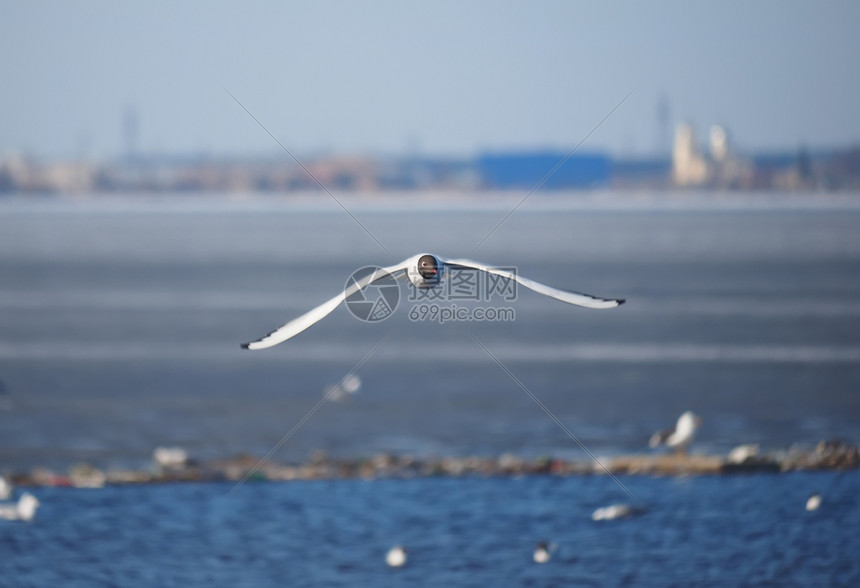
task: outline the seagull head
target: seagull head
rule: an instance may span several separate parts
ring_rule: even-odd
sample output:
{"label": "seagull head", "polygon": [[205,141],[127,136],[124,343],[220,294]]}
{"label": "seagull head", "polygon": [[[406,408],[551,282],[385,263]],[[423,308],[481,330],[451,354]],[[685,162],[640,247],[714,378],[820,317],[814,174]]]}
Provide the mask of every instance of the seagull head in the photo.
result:
{"label": "seagull head", "polygon": [[537,563],[545,563],[549,561],[552,549],[550,545],[545,541],[541,541],[537,546],[533,555],[533,560]]}
{"label": "seagull head", "polygon": [[443,266],[442,262],[436,257],[430,254],[426,254],[419,257],[417,264],[417,272],[424,283],[424,287],[428,287],[439,283],[442,274]]}

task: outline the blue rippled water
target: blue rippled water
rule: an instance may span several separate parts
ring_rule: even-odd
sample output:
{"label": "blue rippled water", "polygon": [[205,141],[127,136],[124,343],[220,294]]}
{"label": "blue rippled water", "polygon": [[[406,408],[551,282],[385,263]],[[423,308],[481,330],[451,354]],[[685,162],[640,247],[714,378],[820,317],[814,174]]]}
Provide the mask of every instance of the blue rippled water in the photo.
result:
{"label": "blue rippled water", "polygon": [[[33,523],[0,522],[0,585],[7,586],[320,586],[617,586],[856,586],[860,580],[860,538],[860,474],[798,473],[793,474],[671,479],[621,478],[648,510],[641,517],[597,523],[589,518],[595,509],[627,498],[608,477],[493,479],[488,478],[248,483],[228,498],[230,484],[115,487],[96,490],[54,488],[37,490],[43,505]],[[406,567],[389,570],[383,556],[394,544],[404,544],[410,552]],[[530,559],[536,543],[546,540],[557,548],[548,564],[538,565]],[[823,492],[823,504],[817,512],[804,511],[807,496],[813,491]]]}

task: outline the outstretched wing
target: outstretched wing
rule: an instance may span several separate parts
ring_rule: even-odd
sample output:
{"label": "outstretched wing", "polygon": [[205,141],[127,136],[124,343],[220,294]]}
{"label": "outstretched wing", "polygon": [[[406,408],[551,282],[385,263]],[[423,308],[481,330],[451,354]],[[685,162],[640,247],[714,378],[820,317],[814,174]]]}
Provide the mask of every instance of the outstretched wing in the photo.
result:
{"label": "outstretched wing", "polygon": [[410,264],[414,264],[416,258],[412,257],[398,264],[392,266],[381,268],[357,281],[353,281],[345,290],[326,302],[287,323],[263,337],[255,341],[241,345],[244,349],[257,350],[272,347],[289,339],[300,333],[322,319],[329,314],[346,299],[363,288],[388,275],[395,277],[401,272],[407,269]]}
{"label": "outstretched wing", "polygon": [[514,280],[521,285],[539,293],[569,304],[595,309],[607,309],[616,307],[624,303],[625,299],[606,299],[586,294],[559,289],[524,277],[508,270],[492,267],[475,261],[464,259],[440,259],[445,263],[453,268],[460,267],[477,269],[509,279]]}

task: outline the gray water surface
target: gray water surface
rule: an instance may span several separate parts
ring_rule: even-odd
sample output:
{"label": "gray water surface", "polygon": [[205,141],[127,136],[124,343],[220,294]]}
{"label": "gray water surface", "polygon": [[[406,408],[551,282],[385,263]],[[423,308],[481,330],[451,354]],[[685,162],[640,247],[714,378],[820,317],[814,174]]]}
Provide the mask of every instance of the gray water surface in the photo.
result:
{"label": "gray water surface", "polygon": [[[860,210],[852,201],[769,196],[749,201],[655,195],[651,200],[546,195],[533,197],[473,252],[473,247],[520,199],[479,200],[442,205],[404,200],[395,206],[361,198],[344,200],[356,218],[385,248],[331,200],[231,200],[221,197],[180,199],[0,200],[0,376],[8,398],[0,411],[0,469],[90,461],[98,465],[145,464],[157,445],[182,445],[199,457],[267,452],[318,402],[327,386],[335,384],[387,337],[358,370],[364,386],[345,403],[326,403],[276,454],[277,460],[303,459],[316,448],[336,455],[361,456],[382,450],[426,454],[499,454],[582,456],[578,448],[489,356],[488,350],[595,453],[643,451],[650,435],[690,408],[705,418],[694,451],[724,451],[742,442],[774,447],[838,437],[860,441]],[[402,285],[400,305],[391,318],[377,323],[361,323],[343,307],[296,338],[270,350],[250,352],[238,348],[338,293],[353,270],[369,264],[392,264],[421,250],[516,267],[522,275],[570,289],[629,300],[622,308],[606,311],[573,308],[520,288],[515,301],[491,301],[516,312],[514,322],[416,322],[409,320],[409,289]]]}

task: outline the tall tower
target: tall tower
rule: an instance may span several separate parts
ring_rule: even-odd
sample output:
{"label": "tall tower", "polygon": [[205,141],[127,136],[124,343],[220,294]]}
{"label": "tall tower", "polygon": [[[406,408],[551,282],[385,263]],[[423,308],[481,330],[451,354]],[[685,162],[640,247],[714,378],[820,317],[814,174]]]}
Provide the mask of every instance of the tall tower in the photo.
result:
{"label": "tall tower", "polygon": [[655,155],[662,158],[670,151],[671,147],[670,143],[671,139],[670,106],[667,96],[663,93],[658,98],[656,110],[656,124]]}
{"label": "tall tower", "polygon": [[139,129],[139,124],[136,109],[129,105],[125,110],[122,122],[122,136],[124,156],[126,163],[133,163],[137,157],[137,148]]}

